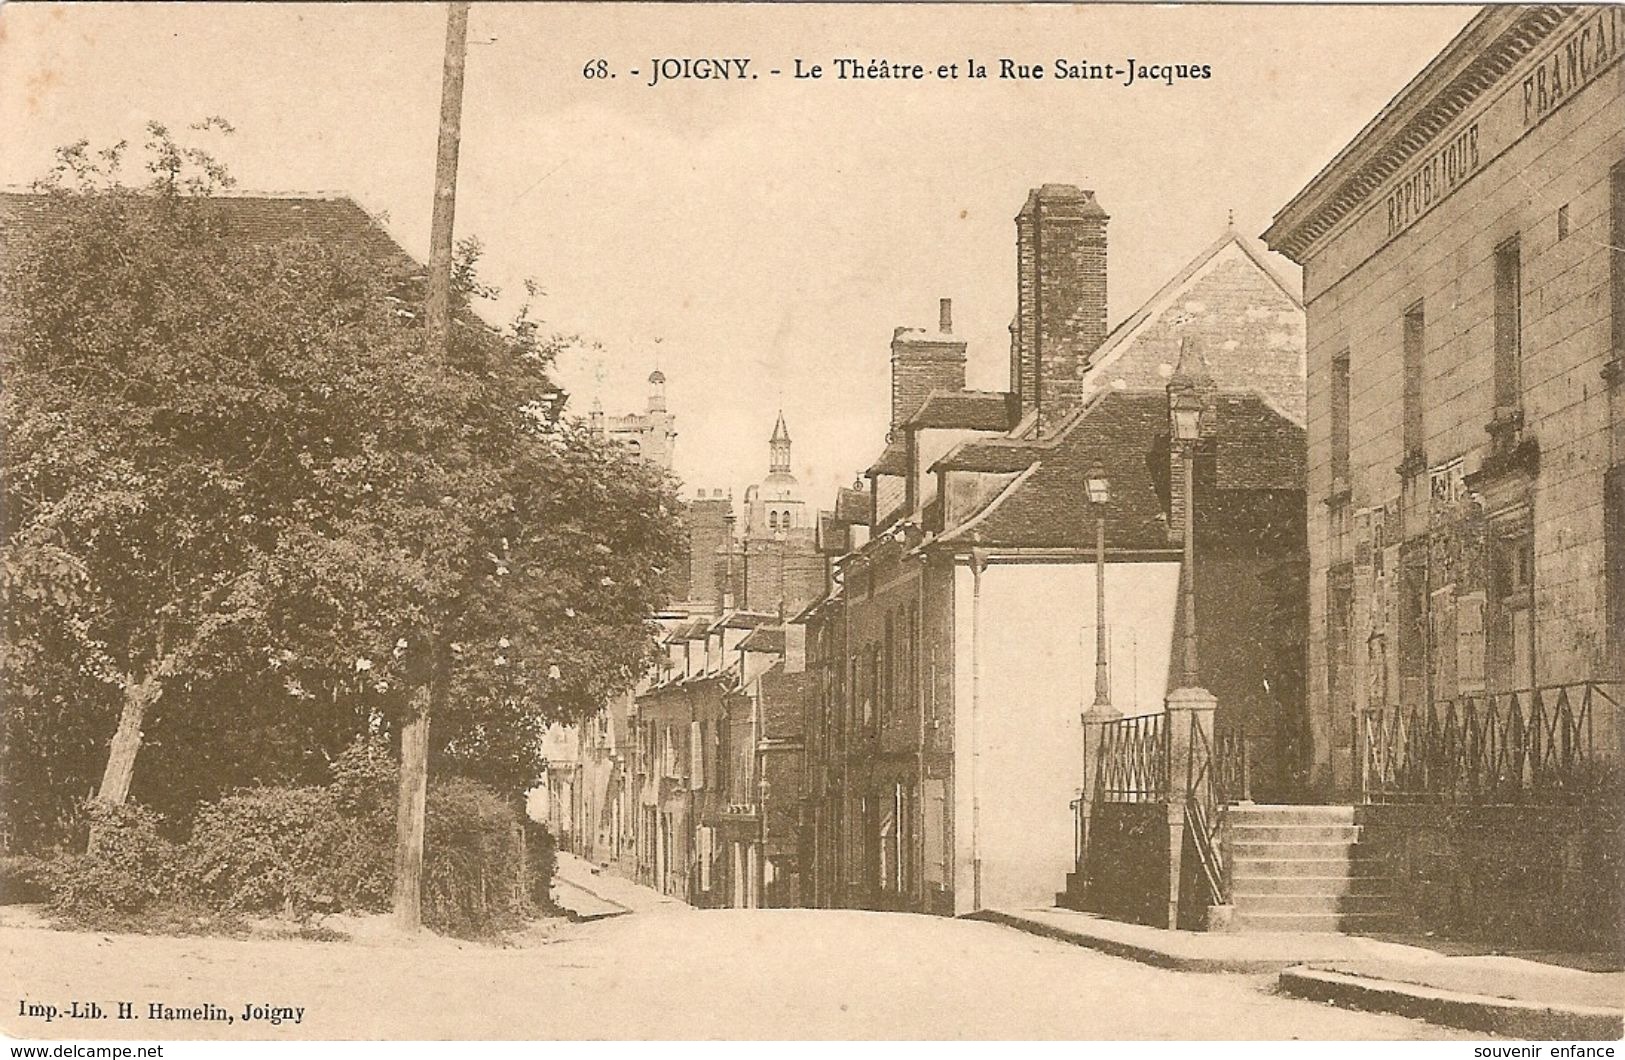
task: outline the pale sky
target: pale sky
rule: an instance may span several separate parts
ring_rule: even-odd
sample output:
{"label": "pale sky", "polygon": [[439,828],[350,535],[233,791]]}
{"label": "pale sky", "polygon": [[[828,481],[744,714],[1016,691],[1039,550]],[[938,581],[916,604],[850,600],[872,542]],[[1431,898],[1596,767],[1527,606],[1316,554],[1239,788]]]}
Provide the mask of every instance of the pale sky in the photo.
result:
{"label": "pale sky", "polygon": [[[559,371],[580,413],[599,392],[609,413],[641,409],[657,346],[679,432],[676,472],[692,488],[743,487],[767,472],[767,440],[781,405],[794,441],[795,468],[819,507],[879,453],[888,421],[889,342],[894,327],[934,325],[938,297],[954,298],[956,330],[970,339],[970,385],[1006,388],[1009,321],[1015,309],[1014,216],[1030,187],[1053,181],[1093,188],[1109,214],[1110,323],[1120,321],[1220,233],[1231,210],[1241,231],[1252,236],[1472,17],[1474,7],[819,5],[672,6],[475,3],[471,17],[456,230],[486,243],[485,278],[515,293],[530,275],[548,292],[540,307],[550,327],[602,343],[602,353],[569,356]],[[406,249],[426,257],[444,33],[442,5],[6,5],[0,9],[0,183],[22,185],[44,174],[56,144],[140,139],[148,118],[179,128],[210,114],[228,118],[237,134],[213,145],[246,190],[341,190],[379,214]],[[1052,67],[1055,60],[1209,64],[1212,78],[1182,82],[1000,81],[1000,57]],[[652,56],[750,57],[757,80],[646,84]],[[957,81],[834,81],[831,61],[843,56],[962,66]],[[790,80],[795,58],[826,67],[823,81]],[[583,79],[583,65],[602,56],[616,80]],[[990,66],[988,81],[964,78],[967,57]]]}

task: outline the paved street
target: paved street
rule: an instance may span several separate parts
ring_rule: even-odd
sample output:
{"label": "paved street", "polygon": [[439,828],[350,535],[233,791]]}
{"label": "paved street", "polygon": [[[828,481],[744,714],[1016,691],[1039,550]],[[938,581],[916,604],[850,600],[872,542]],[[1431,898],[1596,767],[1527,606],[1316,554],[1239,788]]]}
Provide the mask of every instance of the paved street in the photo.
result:
{"label": "paved street", "polygon": [[[1284,1038],[1385,1039],[1471,1037],[1408,1019],[1348,1011],[1268,994],[1264,977],[1171,973],[988,924],[899,914],[797,910],[703,911],[680,908],[634,913],[586,924],[559,924],[518,948],[498,948],[433,939],[414,945],[380,940],[331,943],[65,934],[37,928],[0,928],[4,988],[13,997],[65,1006],[71,1000],[183,1006],[218,1005],[239,1018],[233,1023],[21,1022],[14,1007],[0,1023],[7,1032],[64,1037],[449,1039],[453,1038]],[[243,1023],[240,1013],[246,1004],[304,1007],[300,1024]]]}

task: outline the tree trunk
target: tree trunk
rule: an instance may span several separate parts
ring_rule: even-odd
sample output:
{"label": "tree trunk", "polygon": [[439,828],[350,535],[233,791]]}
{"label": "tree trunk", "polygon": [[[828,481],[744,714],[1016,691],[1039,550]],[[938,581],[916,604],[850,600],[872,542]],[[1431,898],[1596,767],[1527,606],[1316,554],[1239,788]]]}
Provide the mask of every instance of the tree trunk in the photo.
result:
{"label": "tree trunk", "polygon": [[[425,320],[425,356],[444,361],[448,348],[455,200],[469,3],[465,0],[456,0],[448,8],[434,202],[431,219],[430,262]],[[421,904],[429,722],[440,673],[433,636],[427,639],[429,678],[414,692],[409,713],[401,732],[401,763],[398,801],[396,874],[394,894],[395,925],[403,932],[414,933],[421,929]]]}
{"label": "tree trunk", "polygon": [[133,772],[142,737],[142,726],[148,707],[157,699],[157,682],[150,678],[144,681],[127,683],[118,727],[111,741],[109,754],[98,793],[99,801],[112,806],[122,805],[127,799],[133,776]]}
{"label": "tree trunk", "polygon": [[397,817],[397,844],[393,909],[396,926],[404,932],[415,933],[421,928],[421,890],[423,869],[429,725],[433,683],[425,683],[414,692],[409,713],[401,731],[401,764],[399,778]]}

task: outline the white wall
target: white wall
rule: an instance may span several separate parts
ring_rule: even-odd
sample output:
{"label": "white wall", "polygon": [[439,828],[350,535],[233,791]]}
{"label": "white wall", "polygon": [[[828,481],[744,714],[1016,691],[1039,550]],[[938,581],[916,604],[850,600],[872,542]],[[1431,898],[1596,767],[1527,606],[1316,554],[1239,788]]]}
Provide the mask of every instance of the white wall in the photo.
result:
{"label": "white wall", "polygon": [[[1081,714],[1094,700],[1095,626],[1095,571],[1091,563],[994,563],[981,574],[980,607],[975,607],[975,579],[966,565],[956,570],[955,819],[955,912],[973,911],[974,859],[981,853],[981,907],[1013,909],[1051,905],[1072,867],[1074,818],[1070,805],[1082,782]],[[1178,595],[1179,563],[1122,563],[1107,565],[1106,600],[1112,706],[1125,715],[1156,713],[1163,708]],[[972,818],[978,790],[981,816],[973,850]]]}

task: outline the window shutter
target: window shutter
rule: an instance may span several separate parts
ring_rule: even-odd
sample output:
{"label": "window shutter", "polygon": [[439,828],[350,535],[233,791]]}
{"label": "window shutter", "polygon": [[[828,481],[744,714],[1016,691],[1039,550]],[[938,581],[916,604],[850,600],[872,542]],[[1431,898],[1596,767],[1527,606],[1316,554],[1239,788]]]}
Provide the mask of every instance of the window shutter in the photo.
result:
{"label": "window shutter", "polygon": [[702,725],[699,721],[693,721],[690,727],[691,787],[697,790],[705,787],[704,744]]}

